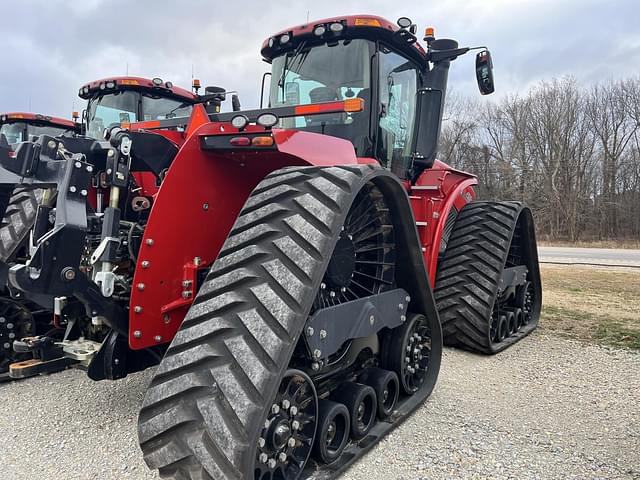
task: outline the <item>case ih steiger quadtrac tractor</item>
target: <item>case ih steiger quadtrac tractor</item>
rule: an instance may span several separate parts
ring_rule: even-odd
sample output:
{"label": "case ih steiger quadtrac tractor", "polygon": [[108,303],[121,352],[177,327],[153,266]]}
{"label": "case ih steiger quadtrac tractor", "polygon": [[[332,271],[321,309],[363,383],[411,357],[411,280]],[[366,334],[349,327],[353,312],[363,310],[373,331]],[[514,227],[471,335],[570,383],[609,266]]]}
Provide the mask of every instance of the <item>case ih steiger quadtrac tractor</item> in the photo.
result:
{"label": "case ih steiger quadtrac tractor", "polygon": [[[262,56],[272,67],[268,109],[208,114],[197,104],[189,120],[177,118],[109,128],[104,140],[79,150],[46,136],[13,152],[0,151],[0,185],[56,186],[59,196],[47,215],[53,222],[33,228],[37,246],[28,263],[13,265],[9,271],[10,286],[31,297],[55,297],[55,313],[69,343],[84,338],[99,344],[99,351],[86,359],[91,379],[114,379],[159,362],[140,411],[138,433],[145,461],[163,476],[184,479],[267,479],[334,478],[423,402],[434,388],[440,366],[443,336],[449,342],[487,353],[499,351],[533,330],[539,317],[541,292],[531,211],[516,202],[474,202],[476,178],[435,160],[450,61],[470,51],[427,30],[425,50],[417,41],[413,22],[403,17],[395,25],[379,17],[363,15],[326,19],[282,31],[263,43]],[[144,210],[132,209],[132,199],[139,195],[138,172],[151,172],[161,185]],[[476,59],[476,73],[482,94],[494,91],[490,53],[482,48]],[[97,206],[92,196],[96,184],[104,189],[103,205]],[[182,144],[174,142],[172,128],[186,125]]]}
{"label": "case ih steiger quadtrac tractor", "polygon": [[[194,80],[194,93],[157,78],[150,79],[138,77],[111,77],[87,83],[80,88],[78,96],[87,101],[87,107],[83,114],[83,124],[55,117],[24,113],[12,113],[0,114],[0,132],[9,144],[17,144],[45,134],[54,137],[63,135],[67,146],[81,150],[93,142],[85,137],[103,138],[104,128],[125,123],[190,116],[194,104],[206,102],[208,111],[219,112],[221,101],[225,98],[224,90],[217,87],[206,87],[206,97],[196,94],[200,86],[199,80]],[[7,371],[10,363],[25,359],[25,353],[14,352],[12,345],[14,339],[34,335],[62,339],[64,331],[48,309],[53,309],[53,303],[46,298],[40,308],[22,298],[20,292],[14,292],[14,298],[0,295],[0,375]],[[0,230],[0,261],[7,263],[24,262],[26,253],[20,249],[28,248],[27,239],[35,221],[38,203],[45,208],[55,204],[55,189],[49,190],[20,186],[13,191]],[[66,366],[70,359],[62,359],[50,353],[43,356],[50,360],[47,364],[31,362],[14,374],[22,377],[43,372],[51,372]],[[157,191],[155,176],[147,173],[136,173],[136,178],[141,187],[141,193],[151,196]],[[101,188],[92,189],[96,204],[101,204]],[[172,137],[177,144],[184,138],[184,134],[175,130]],[[141,207],[147,205],[147,199],[140,196]],[[234,98],[234,108],[239,104]]]}

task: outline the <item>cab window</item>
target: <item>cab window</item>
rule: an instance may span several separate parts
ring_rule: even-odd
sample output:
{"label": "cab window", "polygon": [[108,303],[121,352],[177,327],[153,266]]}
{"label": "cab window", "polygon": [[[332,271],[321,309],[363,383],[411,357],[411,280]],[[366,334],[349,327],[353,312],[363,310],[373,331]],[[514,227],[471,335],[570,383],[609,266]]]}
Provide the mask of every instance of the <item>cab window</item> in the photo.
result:
{"label": "cab window", "polygon": [[386,48],[381,46],[379,56],[379,82],[380,98],[379,102],[380,114],[377,154],[380,161],[398,175],[403,178],[411,160],[412,141],[415,118],[417,83],[418,70],[416,66],[405,58]]}
{"label": "cab window", "polygon": [[46,135],[55,137],[63,135],[66,131],[67,132],[71,130],[66,128],[61,127],[57,127],[42,125],[30,125],[28,128],[28,133],[30,137],[38,137],[42,135]]}
{"label": "cab window", "polygon": [[122,123],[130,123],[138,121],[137,116],[139,97],[138,92],[128,91],[117,92],[94,98],[89,101],[87,116],[87,135],[94,138],[102,138],[104,129],[113,126],[118,126]]}
{"label": "cab window", "polygon": [[142,109],[144,121],[153,120],[161,120],[175,118],[189,117],[193,108],[192,103],[170,98],[160,96],[145,92],[142,98]]}
{"label": "cab window", "polygon": [[17,122],[13,123],[8,123],[0,125],[0,134],[4,134],[9,144],[19,143],[26,140],[26,138],[23,138],[25,131],[25,124],[21,122]]}

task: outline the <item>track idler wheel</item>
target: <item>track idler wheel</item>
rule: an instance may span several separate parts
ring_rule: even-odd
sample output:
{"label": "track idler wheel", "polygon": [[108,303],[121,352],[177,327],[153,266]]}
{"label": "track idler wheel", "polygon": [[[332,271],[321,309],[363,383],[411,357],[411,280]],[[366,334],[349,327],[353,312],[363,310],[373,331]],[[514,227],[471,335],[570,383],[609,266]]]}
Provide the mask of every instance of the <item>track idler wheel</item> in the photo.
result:
{"label": "track idler wheel", "polygon": [[424,381],[428,371],[431,348],[431,333],[426,316],[419,314],[410,314],[403,325],[392,330],[385,343],[385,349],[386,367],[393,371],[398,375],[402,389],[406,394],[410,395],[416,392]]}
{"label": "track idler wheel", "polygon": [[361,382],[373,388],[376,394],[377,400],[377,413],[379,418],[384,419],[389,417],[393,411],[395,407],[399,397],[400,386],[398,377],[396,373],[392,371],[379,368],[369,368],[360,377]]}
{"label": "track idler wheel", "polygon": [[375,422],[378,402],[375,391],[372,387],[357,383],[345,383],[340,385],[332,397],[332,399],[343,404],[347,407],[350,416],[351,436],[354,440],[359,440],[365,437]]}
{"label": "track idler wheel", "polygon": [[315,388],[312,381],[305,373],[298,370],[288,370],[282,380],[275,401],[267,418],[258,441],[255,468],[255,479],[269,479],[276,478],[297,479],[303,470],[311,452],[315,434],[318,415],[318,401]]}
{"label": "track idler wheel", "polygon": [[349,438],[350,426],[350,416],[349,411],[344,404],[327,400],[320,400],[318,407],[318,426],[313,451],[314,458],[320,462],[330,464],[339,458],[347,444]]}

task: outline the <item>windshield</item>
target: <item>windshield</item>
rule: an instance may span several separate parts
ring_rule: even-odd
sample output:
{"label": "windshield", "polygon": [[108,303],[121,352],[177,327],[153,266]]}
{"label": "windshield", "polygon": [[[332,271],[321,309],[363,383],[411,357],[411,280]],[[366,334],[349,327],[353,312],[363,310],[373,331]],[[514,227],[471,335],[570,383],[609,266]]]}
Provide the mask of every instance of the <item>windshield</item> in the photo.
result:
{"label": "windshield", "polygon": [[24,122],[16,122],[12,123],[8,123],[0,125],[0,134],[4,134],[9,144],[19,143],[26,140],[24,137],[25,131],[25,126],[26,126]]}
{"label": "windshield", "polygon": [[344,41],[333,47],[322,45],[305,49],[304,45],[294,52],[275,58],[272,63],[272,72],[270,90],[270,103],[272,107],[335,101],[358,97],[365,101],[365,108],[364,112],[327,114],[283,119],[280,126],[284,128],[293,128],[327,134],[347,139],[353,143],[358,155],[363,156],[370,148],[369,134],[371,71],[371,59],[374,54],[374,44],[366,40],[357,39],[350,41]]}
{"label": "windshield", "polygon": [[116,126],[122,123],[130,123],[138,121],[137,115],[140,96],[138,92],[130,91],[121,91],[102,96],[95,97],[89,101],[87,112],[87,136],[98,139],[103,138],[104,129],[111,126]]}
{"label": "windshield", "polygon": [[41,125],[28,125],[28,133],[29,137],[37,137],[41,135],[46,135],[55,137],[63,134],[72,130],[67,128],[61,127],[57,127]]}
{"label": "windshield", "polygon": [[193,108],[192,103],[179,100],[172,98],[168,98],[145,92],[142,98],[142,109],[144,117],[144,121],[153,120],[162,120],[172,118],[189,117]]}

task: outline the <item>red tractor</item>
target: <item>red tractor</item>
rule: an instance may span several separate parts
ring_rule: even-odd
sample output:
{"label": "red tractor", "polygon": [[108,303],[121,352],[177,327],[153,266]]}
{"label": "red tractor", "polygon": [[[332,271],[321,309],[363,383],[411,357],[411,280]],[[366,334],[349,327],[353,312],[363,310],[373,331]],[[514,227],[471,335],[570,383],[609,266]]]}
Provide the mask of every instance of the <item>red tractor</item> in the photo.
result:
{"label": "red tractor", "polygon": [[[518,202],[474,202],[476,178],[435,160],[450,62],[471,50],[426,31],[426,50],[417,42],[415,25],[406,17],[393,24],[379,17],[362,15],[325,19],[284,30],[266,40],[260,53],[272,67],[268,109],[209,114],[196,105],[190,119],[176,118],[107,128],[105,139],[77,148],[47,136],[14,152],[0,150],[0,184],[9,188],[26,184],[58,188],[55,206],[33,230],[37,245],[28,263],[13,265],[9,271],[9,287],[36,301],[53,303],[57,322],[67,330],[57,347],[86,366],[91,379],[114,379],[158,363],[139,416],[139,439],[146,463],[165,477],[185,479],[267,479],[332,478],[352,463],[429,397],[438,377],[443,340],[489,354],[505,348],[534,329],[540,312],[541,290],[532,214]],[[482,94],[494,91],[490,53],[482,47],[476,58],[476,73]],[[32,338],[15,343],[17,348],[46,355],[48,339]],[[143,195],[136,174],[152,173],[160,187],[151,195]],[[135,209],[134,198],[145,196],[149,208]],[[87,201],[99,187],[104,194],[96,204]],[[185,130],[183,142],[172,139],[176,128]]]}
{"label": "red tractor", "polygon": [[[225,98],[224,90],[218,87],[207,87],[205,96],[198,95],[199,81],[194,79],[194,93],[157,78],[149,79],[137,77],[112,77],[94,81],[82,86],[78,95],[87,102],[82,124],[60,118],[27,113],[12,113],[0,114],[0,132],[8,144],[16,145],[21,142],[32,141],[41,135],[54,137],[63,136],[67,148],[81,150],[94,141],[86,137],[101,138],[106,127],[127,123],[189,116],[195,104],[206,102],[207,110],[213,113],[219,112],[221,103]],[[12,344],[14,339],[34,335],[57,338],[62,337],[64,330],[52,323],[50,309],[54,306],[48,301],[38,307],[31,302],[25,301],[17,290],[12,298],[0,295],[0,308],[3,312],[0,318],[0,376],[8,370],[9,364],[26,357],[13,351]],[[36,219],[36,212],[39,204],[42,212],[55,203],[56,196],[55,189],[42,189],[20,186],[11,192],[4,220],[0,228],[0,261],[7,263],[25,262],[30,254],[27,239]],[[139,199],[142,207],[148,204],[143,195],[152,195],[157,191],[156,178],[151,174],[140,172],[134,174],[141,188]],[[94,208],[101,203],[102,191],[96,184],[88,200]],[[185,134],[177,129],[167,133],[177,144],[184,140]],[[66,365],[65,360],[51,363],[46,371],[50,372]],[[25,369],[21,374],[40,373],[40,369]],[[238,99],[233,96],[234,108],[239,108]],[[3,276],[0,280],[3,286],[6,282]]]}
{"label": "red tractor", "polygon": [[[40,114],[21,112],[11,112],[9,113],[0,113],[0,143],[6,147],[35,139],[41,135],[59,136],[63,135],[68,136],[80,133],[80,125],[74,121]],[[22,242],[18,240],[26,236],[30,227],[25,221],[29,217],[34,218],[38,205],[42,200],[42,190],[18,188],[7,197],[2,200],[8,204],[4,219],[0,228],[0,260],[4,262],[13,258],[15,251]],[[12,342],[22,337],[36,334],[34,314],[27,306],[18,301],[5,297],[0,297],[0,306],[2,313],[0,317],[0,376],[7,371],[10,363],[20,358],[12,353]],[[0,282],[3,286],[6,282],[6,274]]]}

